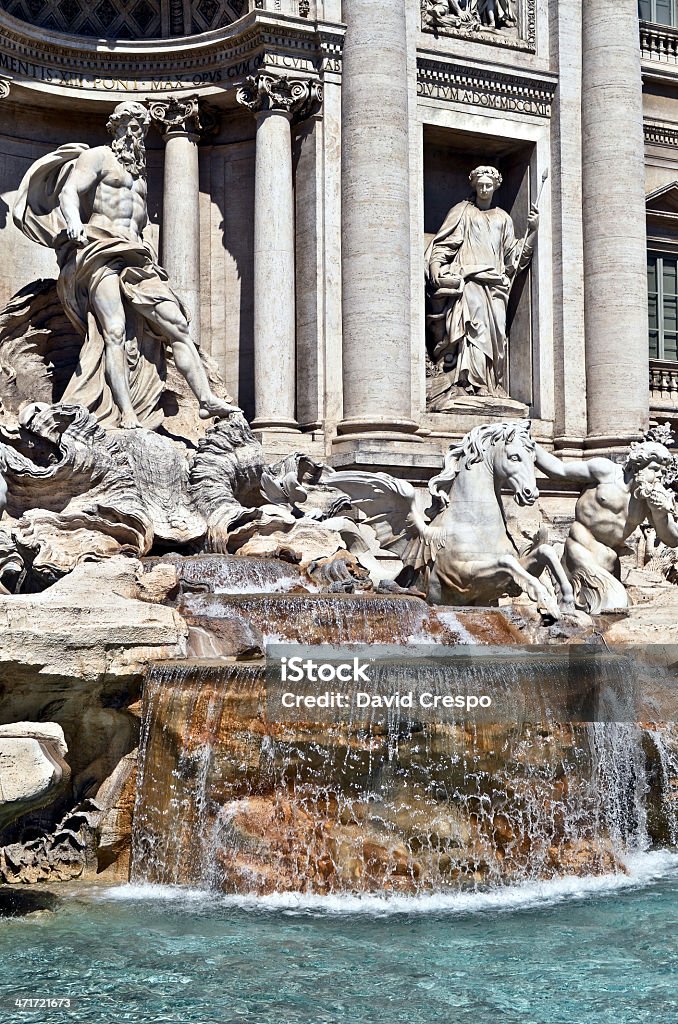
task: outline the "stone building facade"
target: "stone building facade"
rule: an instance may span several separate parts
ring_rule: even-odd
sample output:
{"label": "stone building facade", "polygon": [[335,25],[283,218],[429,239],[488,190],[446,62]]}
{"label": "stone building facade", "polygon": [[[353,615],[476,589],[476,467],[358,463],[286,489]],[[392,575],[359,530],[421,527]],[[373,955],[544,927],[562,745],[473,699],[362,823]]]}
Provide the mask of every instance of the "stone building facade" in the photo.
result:
{"label": "stone building facade", "polygon": [[[53,250],[37,248],[15,228],[10,212],[19,182],[33,161],[66,142],[103,143],[107,115],[123,98],[147,101],[156,125],[147,139],[151,239],[192,317],[193,329],[272,455],[298,449],[333,464],[385,469],[421,482],[439,469],[446,446],[480,421],[530,415],[535,437],[569,458],[622,449],[654,420],[678,419],[678,32],[678,12],[631,0],[294,0],[137,0],[3,0],[0,12],[0,308],[29,281],[58,275]],[[452,206],[469,196],[468,172],[479,163],[496,166],[504,180],[495,202],[510,213],[519,239],[525,230],[530,206],[540,194],[540,225],[533,258],[510,292],[506,399],[463,398],[441,413],[428,406],[424,252]]]}

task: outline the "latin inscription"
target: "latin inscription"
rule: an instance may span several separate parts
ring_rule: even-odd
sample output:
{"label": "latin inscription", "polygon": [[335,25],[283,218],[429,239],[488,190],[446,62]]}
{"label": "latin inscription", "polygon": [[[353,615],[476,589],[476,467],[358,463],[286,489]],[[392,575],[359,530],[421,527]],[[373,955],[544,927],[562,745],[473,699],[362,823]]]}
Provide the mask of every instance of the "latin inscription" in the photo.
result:
{"label": "latin inscription", "polygon": [[340,61],[332,57],[316,59],[280,54],[257,55],[223,67],[177,75],[130,78],[99,75],[59,69],[21,59],[15,56],[0,52],[0,73],[5,72],[51,86],[116,93],[125,92],[167,92],[188,87],[233,82],[257,71],[264,65],[292,71],[319,72],[336,72],[341,70]]}
{"label": "latin inscription", "polygon": [[551,112],[551,106],[549,102],[527,97],[519,97],[498,94],[441,83],[420,82],[418,84],[418,96],[426,98],[430,98],[446,102],[453,102],[490,108],[496,110],[511,112],[525,113],[543,117],[549,117]]}

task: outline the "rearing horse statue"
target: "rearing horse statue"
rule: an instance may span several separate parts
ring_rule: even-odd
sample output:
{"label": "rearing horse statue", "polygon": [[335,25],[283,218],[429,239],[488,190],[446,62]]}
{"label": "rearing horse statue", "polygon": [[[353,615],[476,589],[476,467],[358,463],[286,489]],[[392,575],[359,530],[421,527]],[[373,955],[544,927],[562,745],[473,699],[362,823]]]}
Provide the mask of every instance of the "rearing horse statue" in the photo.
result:
{"label": "rearing horse statue", "polygon": [[[404,585],[416,584],[425,590],[429,603],[453,605],[491,605],[501,597],[526,592],[544,614],[559,619],[561,611],[574,611],[574,594],[554,548],[539,535],[528,549],[520,554],[508,532],[501,496],[502,489],[509,489],[519,506],[533,505],[539,496],[535,473],[535,443],[530,434],[529,419],[475,427],[447,453],[443,471],[428,483],[432,504],[424,512],[412,485],[386,474],[345,471],[325,473],[323,482],[348,494],[354,505],[366,515],[366,522],[374,529],[380,545],[403,560],[404,567],[396,581]],[[548,588],[538,579],[547,568],[560,591],[560,608]]]}

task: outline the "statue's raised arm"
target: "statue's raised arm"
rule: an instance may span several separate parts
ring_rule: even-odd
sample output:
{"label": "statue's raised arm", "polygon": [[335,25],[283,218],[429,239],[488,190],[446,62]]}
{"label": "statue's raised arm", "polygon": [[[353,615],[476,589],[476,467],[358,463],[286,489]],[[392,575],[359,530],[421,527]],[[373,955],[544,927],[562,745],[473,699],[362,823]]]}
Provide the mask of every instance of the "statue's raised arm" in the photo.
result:
{"label": "statue's raised arm", "polygon": [[565,479],[581,485],[582,490],[575,507],[574,519],[564,546],[563,566],[573,585],[578,605],[590,613],[613,611],[628,607],[628,598],[622,581],[619,555],[631,534],[646,520],[653,525],[660,540],[672,547],[678,546],[678,515],[673,494],[666,485],[666,473],[675,471],[675,457],[664,445],[650,441],[633,445],[623,465],[607,458],[563,462],[537,445],[536,464],[551,479]]}

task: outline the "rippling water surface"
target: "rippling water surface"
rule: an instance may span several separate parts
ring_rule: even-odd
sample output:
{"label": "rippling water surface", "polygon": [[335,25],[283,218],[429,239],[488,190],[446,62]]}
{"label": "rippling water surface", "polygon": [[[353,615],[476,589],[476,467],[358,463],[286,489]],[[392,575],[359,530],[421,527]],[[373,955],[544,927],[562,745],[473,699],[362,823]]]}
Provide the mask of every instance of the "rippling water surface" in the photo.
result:
{"label": "rippling water surface", "polygon": [[[386,900],[378,898],[272,896],[267,898],[225,897],[199,891],[155,886],[69,889],[54,913],[0,920],[0,1021],[105,1022],[212,1024],[580,1024],[675,1024],[678,1020],[678,855],[654,852],[630,861],[630,875],[565,880],[476,893]],[[70,997],[76,1005],[69,1010],[20,1011],[13,1002],[17,997]]]}

